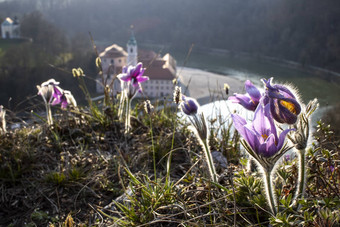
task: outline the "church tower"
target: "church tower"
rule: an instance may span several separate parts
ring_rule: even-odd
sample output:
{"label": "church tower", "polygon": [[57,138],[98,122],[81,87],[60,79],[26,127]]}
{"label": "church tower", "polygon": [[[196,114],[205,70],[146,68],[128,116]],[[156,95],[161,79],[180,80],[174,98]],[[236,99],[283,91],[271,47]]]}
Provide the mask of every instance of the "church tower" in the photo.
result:
{"label": "church tower", "polygon": [[127,64],[128,66],[132,65],[133,66],[137,65],[137,55],[138,57],[137,43],[132,29],[133,27],[131,29],[131,36],[128,42],[127,43],[127,54],[128,52],[127,60]]}

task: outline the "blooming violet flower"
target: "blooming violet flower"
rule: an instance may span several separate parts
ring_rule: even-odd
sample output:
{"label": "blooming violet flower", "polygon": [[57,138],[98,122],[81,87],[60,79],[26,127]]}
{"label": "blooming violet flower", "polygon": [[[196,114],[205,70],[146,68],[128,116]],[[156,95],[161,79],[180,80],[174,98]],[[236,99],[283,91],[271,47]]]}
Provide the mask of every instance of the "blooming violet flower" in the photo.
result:
{"label": "blooming violet flower", "polygon": [[291,90],[292,90],[285,86],[276,84],[275,85],[271,85],[272,78],[265,80],[267,79],[262,79],[265,85],[266,89],[266,94],[264,99],[264,103],[270,103],[270,110],[274,119],[278,122],[281,123],[293,124],[297,121],[297,117],[301,111],[301,107],[295,96]]}
{"label": "blooming violet flower", "polygon": [[68,105],[73,105],[71,106],[76,107],[77,105],[76,101],[70,91],[66,90],[63,90],[61,95],[60,98],[56,99],[52,102],[52,106],[53,105],[61,104],[61,108],[64,109],[66,109]]}
{"label": "blooming violet flower", "polygon": [[142,68],[142,64],[141,62],[134,66],[129,66],[128,68],[125,66],[122,71],[122,72],[118,77],[121,81],[128,82],[130,82],[132,86],[137,87],[139,87],[139,83],[145,82],[145,81],[149,80],[149,77],[145,76],[143,76],[143,74],[145,70],[145,68]]}
{"label": "blooming violet flower", "polygon": [[248,110],[253,111],[256,109],[262,96],[261,95],[260,91],[248,80],[245,83],[245,89],[248,94],[249,95],[243,95],[235,93],[234,96],[229,97],[228,100],[230,100],[234,103],[238,103]]}
{"label": "blooming violet flower", "polygon": [[125,127],[125,134],[129,133],[131,128],[130,121],[130,117],[131,101],[135,96],[137,93],[137,91],[142,92],[141,87],[141,83],[146,81],[149,80],[149,77],[143,75],[145,68],[142,68],[142,63],[138,63],[136,66],[132,66],[126,67],[126,66],[122,69],[122,73],[117,76],[120,79],[121,83],[122,94],[121,96],[119,108],[119,115],[121,120],[122,118],[122,114],[124,109],[126,110]]}
{"label": "blooming violet flower", "polygon": [[57,101],[60,102],[60,99],[62,95],[62,90],[59,86],[58,88],[59,83],[53,79],[51,79],[47,81],[42,83],[39,87],[39,85],[37,85],[38,93],[43,99],[45,103],[47,118],[48,125],[52,125],[53,123],[52,114],[50,106],[53,98]]}
{"label": "blooming violet flower", "polygon": [[276,128],[272,118],[270,114],[269,108],[270,108],[268,103],[264,108],[261,103],[255,111],[254,119],[252,123],[247,123],[245,119],[240,116],[236,114],[232,114],[232,118],[234,123],[234,126],[241,135],[246,141],[254,152],[258,155],[268,158],[273,156],[279,152],[282,148],[284,144],[285,138],[287,133],[293,129],[287,129],[282,132],[278,138]]}
{"label": "blooming violet flower", "polygon": [[139,63],[135,66],[123,67],[122,72],[122,73],[117,76],[120,79],[122,92],[126,93],[122,96],[126,95],[127,99],[131,100],[137,93],[137,90],[141,92],[141,88],[140,84],[145,81],[149,80],[149,77],[143,75],[145,68],[142,68],[142,63]]}
{"label": "blooming violet flower", "polygon": [[268,204],[273,214],[275,216],[277,212],[275,196],[272,178],[272,174],[274,167],[279,159],[284,155],[286,151],[290,149],[284,143],[287,133],[294,129],[287,129],[282,132],[278,138],[274,120],[270,112],[270,104],[265,105],[261,102],[255,111],[253,122],[247,123],[245,119],[236,114],[232,114],[233,123],[235,128],[239,132],[246,142],[242,141],[242,145],[246,148],[246,150],[258,163],[262,167],[264,183]]}
{"label": "blooming violet flower", "polygon": [[44,82],[39,86],[37,86],[38,91],[38,95],[41,95],[45,103],[51,103],[53,98],[59,100],[62,95],[61,91],[63,90],[57,85],[61,84],[53,79],[49,79],[49,80]]}

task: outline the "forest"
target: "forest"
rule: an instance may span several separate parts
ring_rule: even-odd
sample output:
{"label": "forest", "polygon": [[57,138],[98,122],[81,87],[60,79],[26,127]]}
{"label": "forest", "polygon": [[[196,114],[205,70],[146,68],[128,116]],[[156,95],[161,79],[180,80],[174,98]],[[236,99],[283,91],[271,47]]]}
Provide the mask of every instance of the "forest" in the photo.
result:
{"label": "forest", "polygon": [[63,30],[69,35],[77,33],[86,34],[91,31],[95,40],[106,42],[117,42],[125,43],[131,25],[134,25],[135,33],[140,43],[154,43],[166,45],[181,49],[188,49],[193,42],[197,47],[220,48],[237,52],[241,51],[258,55],[264,55],[299,62],[303,64],[312,65],[340,72],[339,58],[340,54],[340,2],[336,0],[302,0],[298,1],[290,0],[247,0],[243,1],[235,0],[217,0],[213,1],[199,0],[163,0],[159,1],[153,0],[136,1],[132,0],[116,0],[112,1],[104,0],[93,1],[87,0],[65,0],[61,1],[49,0],[33,0],[17,1],[13,0],[0,3],[0,18],[6,16],[23,15],[31,11],[38,10],[42,12],[48,20]]}
{"label": "forest", "polygon": [[48,77],[52,77],[67,84],[67,89],[72,89],[76,97],[79,97],[82,93],[78,86],[74,82],[75,80],[72,75],[72,68],[76,67],[81,67],[89,73],[90,89],[96,85],[91,79],[95,77],[97,72],[95,66],[94,60],[96,56],[91,44],[89,36],[76,35],[72,37],[67,37],[65,33],[55,25],[45,19],[43,15],[37,11],[24,15],[21,22],[21,36],[28,39],[14,40],[0,40],[0,71],[0,103],[13,111],[13,114],[19,114],[23,112],[29,112],[37,107],[41,102],[40,97],[37,96],[37,90],[36,86],[42,82]]}

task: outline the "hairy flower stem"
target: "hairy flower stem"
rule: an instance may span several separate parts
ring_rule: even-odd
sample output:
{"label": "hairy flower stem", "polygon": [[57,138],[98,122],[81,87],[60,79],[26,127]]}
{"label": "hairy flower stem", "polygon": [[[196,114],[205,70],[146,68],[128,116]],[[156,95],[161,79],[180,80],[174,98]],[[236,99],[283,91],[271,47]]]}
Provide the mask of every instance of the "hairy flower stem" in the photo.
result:
{"label": "hairy flower stem", "polygon": [[306,153],[305,149],[300,149],[302,150],[298,150],[299,166],[299,172],[298,185],[294,200],[296,203],[296,201],[299,197],[302,198],[304,197],[305,191],[306,179],[306,175],[305,158],[306,160],[305,153]]}
{"label": "hairy flower stem", "polygon": [[122,91],[120,95],[120,101],[118,111],[119,120],[122,121],[123,117],[123,114],[125,106],[126,98],[125,91]]}
{"label": "hairy flower stem", "polygon": [[127,99],[126,104],[126,112],[125,127],[125,134],[129,134],[131,129],[130,119],[131,103],[131,99]]}
{"label": "hairy flower stem", "polygon": [[53,120],[52,115],[51,107],[49,103],[48,102],[45,106],[46,108],[47,122],[49,126],[53,124]]}
{"label": "hairy flower stem", "polygon": [[201,143],[202,141],[203,148],[207,162],[209,171],[212,181],[216,183],[218,182],[217,177],[216,171],[214,165],[213,158],[212,158],[210,150],[207,139],[202,139],[201,137]]}
{"label": "hairy flower stem", "polygon": [[274,195],[274,191],[271,174],[272,173],[272,169],[268,170],[264,168],[263,167],[264,173],[263,172],[264,178],[264,180],[267,199],[271,210],[273,215],[276,215],[277,212],[275,202]]}

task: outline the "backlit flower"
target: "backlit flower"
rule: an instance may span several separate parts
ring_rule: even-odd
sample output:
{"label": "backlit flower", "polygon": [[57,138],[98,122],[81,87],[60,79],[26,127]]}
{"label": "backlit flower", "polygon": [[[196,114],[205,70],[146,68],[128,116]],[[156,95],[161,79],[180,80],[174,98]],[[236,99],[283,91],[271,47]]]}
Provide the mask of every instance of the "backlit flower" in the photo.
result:
{"label": "backlit flower", "polygon": [[260,91],[248,80],[245,83],[245,89],[247,93],[247,95],[244,95],[235,93],[234,96],[229,97],[228,100],[230,100],[234,103],[238,103],[248,110],[255,111],[256,107],[257,107],[262,96],[261,95]]}
{"label": "backlit flower", "polygon": [[38,95],[41,95],[45,103],[51,103],[53,98],[59,100],[62,95],[62,89],[57,85],[61,84],[53,79],[48,79],[50,80],[44,82],[40,85],[41,86],[37,85],[38,93]]}
{"label": "backlit flower", "polygon": [[297,121],[297,117],[301,111],[301,107],[295,95],[293,93],[291,88],[290,90],[287,86],[279,85],[280,84],[271,85],[272,78],[265,80],[267,79],[262,79],[265,85],[266,89],[266,94],[263,102],[270,104],[270,110],[273,117],[277,122],[282,123],[293,124]]}
{"label": "backlit flower", "polygon": [[126,82],[130,82],[132,86],[137,87],[139,87],[139,84],[148,80],[149,80],[149,77],[145,76],[143,76],[143,74],[145,70],[145,68],[142,68],[142,63],[139,63],[135,66],[129,66],[128,68],[125,66],[122,71],[122,73],[117,76],[120,80]]}
{"label": "backlit flower", "polygon": [[269,109],[269,103],[264,108],[261,103],[256,110],[254,116],[253,122],[247,123],[245,119],[240,116],[236,114],[232,114],[234,126],[255,153],[263,157],[272,157],[281,150],[284,144],[285,139],[286,135],[291,129],[287,129],[282,132],[278,138],[277,133],[273,118],[271,117]]}
{"label": "backlit flower", "polygon": [[77,105],[76,101],[70,91],[66,90],[64,90],[63,89],[62,94],[59,99],[54,99],[54,102],[53,100],[52,105],[54,105],[61,104],[61,108],[64,109],[66,109],[68,105],[70,105],[74,107],[78,106]]}

